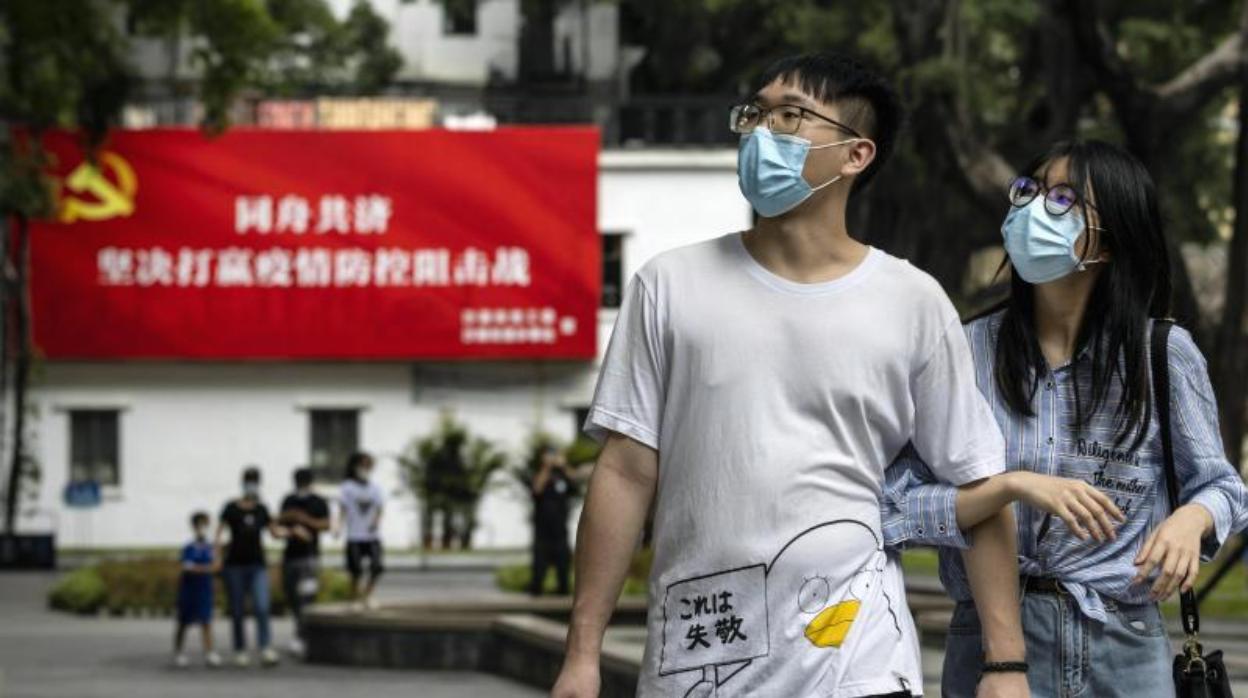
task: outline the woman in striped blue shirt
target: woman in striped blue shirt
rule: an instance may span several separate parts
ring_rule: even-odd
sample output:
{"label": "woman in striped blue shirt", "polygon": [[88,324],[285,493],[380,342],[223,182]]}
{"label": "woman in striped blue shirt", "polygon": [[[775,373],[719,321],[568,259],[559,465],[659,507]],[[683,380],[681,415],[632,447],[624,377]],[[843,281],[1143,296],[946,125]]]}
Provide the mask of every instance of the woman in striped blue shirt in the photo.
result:
{"label": "woman in striped blue shirt", "polygon": [[1175,327],[1169,338],[1170,405],[1180,503],[1172,512],[1165,493],[1160,431],[1151,390],[1148,343],[1152,319],[1168,315],[1171,291],[1170,266],[1153,184],[1143,165],[1121,148],[1098,141],[1075,141],[1055,145],[1010,185],[1010,208],[1002,229],[1012,275],[1009,298],[999,307],[966,325],[979,383],[1004,433],[1009,473],[960,490],[936,482],[912,447],[891,466],[883,504],[886,537],[892,545],[941,545],[941,580],[957,604],[948,634],[942,688],[946,698],[974,697],[983,655],[977,616],[958,549],[968,546],[962,533],[1006,504],[1018,501],[1018,548],[1029,680],[1032,696],[1173,697],[1170,647],[1157,602],[1194,583],[1201,559],[1213,554],[1230,533],[1248,526],[1248,497],[1242,479],[1225,457],[1206,362],[1187,331]]}

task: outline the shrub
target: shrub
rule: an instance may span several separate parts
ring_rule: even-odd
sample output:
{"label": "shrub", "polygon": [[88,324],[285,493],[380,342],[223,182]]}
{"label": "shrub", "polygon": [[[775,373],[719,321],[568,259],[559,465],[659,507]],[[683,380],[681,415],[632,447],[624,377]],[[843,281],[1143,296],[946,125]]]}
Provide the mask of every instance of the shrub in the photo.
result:
{"label": "shrub", "polygon": [[107,593],[105,582],[94,567],[77,569],[67,575],[50,591],[48,601],[51,608],[68,612],[85,614],[96,613],[104,604]]}
{"label": "shrub", "polygon": [[[114,615],[133,613],[169,614],[174,611],[181,570],[178,561],[166,558],[144,558],[129,560],[112,560],[81,568],[64,576],[49,593],[49,604],[52,608],[77,613],[96,613],[102,609]],[[317,602],[340,601],[350,599],[350,581],[343,571],[322,569]],[[269,570],[271,610],[274,615],[283,615],[288,607],[281,587],[281,565],[273,565]],[[224,584],[214,578],[215,607],[223,611],[227,610]]]}

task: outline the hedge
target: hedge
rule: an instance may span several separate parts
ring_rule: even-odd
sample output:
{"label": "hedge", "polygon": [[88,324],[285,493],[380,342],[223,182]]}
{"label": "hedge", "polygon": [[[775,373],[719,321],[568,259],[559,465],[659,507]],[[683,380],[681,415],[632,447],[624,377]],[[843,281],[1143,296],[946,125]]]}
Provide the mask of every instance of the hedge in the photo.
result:
{"label": "hedge", "polygon": [[[132,560],[106,561],[80,568],[65,575],[49,592],[48,601],[51,608],[74,613],[93,614],[104,612],[112,615],[145,614],[167,615],[174,611],[181,568],[177,561],[166,558],[144,558]],[[320,574],[320,586],[316,601],[322,602],[350,599],[350,581],[343,571],[323,569]],[[269,570],[271,609],[276,616],[286,612],[286,601],[282,590],[280,565],[271,565]],[[226,610],[224,583],[214,579],[215,607]]]}

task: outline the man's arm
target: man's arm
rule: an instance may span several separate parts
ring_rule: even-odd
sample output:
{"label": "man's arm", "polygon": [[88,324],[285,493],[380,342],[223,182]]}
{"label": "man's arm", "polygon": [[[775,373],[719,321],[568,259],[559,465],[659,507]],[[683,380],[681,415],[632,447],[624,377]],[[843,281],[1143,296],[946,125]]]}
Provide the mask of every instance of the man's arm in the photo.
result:
{"label": "man's arm", "polygon": [[[1021,627],[1018,581],[1016,525],[1012,509],[1006,507],[973,528],[974,546],[962,552],[969,583],[981,623],[985,662],[1025,661],[1026,650]],[[1027,696],[1026,676],[1021,673],[1011,674],[986,674],[980,684],[978,696]]]}
{"label": "man's arm", "polygon": [[575,563],[576,588],[563,668],[552,694],[556,698],[595,698],[600,688],[599,659],[604,631],[616,604],[655,492],[658,469],[658,452],[630,438],[613,433],[608,438],[591,477],[577,535]]}
{"label": "man's arm", "polygon": [[316,531],[327,531],[331,526],[331,520],[330,511],[328,503],[323,503],[323,506],[318,509],[319,516],[314,516],[305,511],[302,518],[303,525]]}

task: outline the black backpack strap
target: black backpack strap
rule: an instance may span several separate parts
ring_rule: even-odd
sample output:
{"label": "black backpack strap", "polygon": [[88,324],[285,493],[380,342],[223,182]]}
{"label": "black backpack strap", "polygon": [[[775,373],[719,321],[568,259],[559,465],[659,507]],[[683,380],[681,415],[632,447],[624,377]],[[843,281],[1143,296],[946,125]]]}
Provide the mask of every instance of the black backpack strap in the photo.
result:
{"label": "black backpack strap", "polygon": [[[1168,337],[1174,322],[1169,319],[1158,319],[1153,321],[1151,333],[1151,370],[1154,397],[1158,414],[1163,458],[1163,471],[1171,512],[1180,506],[1178,478],[1174,460],[1170,410],[1171,399],[1168,363]],[[1194,592],[1180,592],[1181,617],[1184,630],[1189,636],[1199,632],[1199,614]]]}

